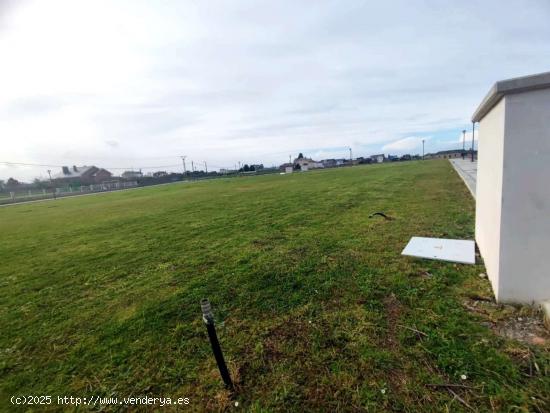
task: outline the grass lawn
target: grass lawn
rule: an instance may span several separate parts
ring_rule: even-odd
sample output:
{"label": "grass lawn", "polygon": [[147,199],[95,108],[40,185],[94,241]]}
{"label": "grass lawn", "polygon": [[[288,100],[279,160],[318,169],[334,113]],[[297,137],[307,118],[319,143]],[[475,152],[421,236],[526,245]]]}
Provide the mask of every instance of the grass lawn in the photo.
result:
{"label": "grass lawn", "polygon": [[[228,179],[173,185],[0,208],[0,410],[16,411],[9,403],[10,395],[141,396],[189,397],[192,403],[183,410],[312,411],[471,411],[515,411],[550,411],[549,349],[500,338],[481,323],[482,316],[465,308],[464,300],[474,297],[491,297],[488,281],[477,276],[484,267],[405,258],[399,254],[412,235],[473,239],[475,206],[465,186],[446,161],[426,161],[364,166],[294,174]],[[204,296],[211,300],[218,323],[218,334],[239,392],[233,402],[223,388],[201,318],[199,302]],[[389,221],[368,215],[379,210],[395,218]],[[463,387],[434,387],[430,384],[452,383]]]}

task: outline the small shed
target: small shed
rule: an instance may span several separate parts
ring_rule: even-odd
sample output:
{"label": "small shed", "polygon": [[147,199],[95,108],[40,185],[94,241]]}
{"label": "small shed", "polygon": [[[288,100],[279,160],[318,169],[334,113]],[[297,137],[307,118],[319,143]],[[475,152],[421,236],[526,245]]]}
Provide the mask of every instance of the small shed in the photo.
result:
{"label": "small shed", "polygon": [[550,72],[500,81],[495,84],[483,100],[472,117],[472,122],[479,122],[479,133],[476,202],[476,240],[497,300],[503,302],[537,303],[550,299]]}

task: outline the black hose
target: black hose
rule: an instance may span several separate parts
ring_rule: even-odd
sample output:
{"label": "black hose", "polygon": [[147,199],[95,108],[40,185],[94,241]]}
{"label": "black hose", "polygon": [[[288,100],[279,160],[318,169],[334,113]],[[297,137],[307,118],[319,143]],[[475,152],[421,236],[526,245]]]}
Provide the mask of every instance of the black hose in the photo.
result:
{"label": "black hose", "polygon": [[373,218],[375,216],[381,216],[387,220],[391,220],[393,219],[382,212],[375,212],[369,216],[369,218]]}

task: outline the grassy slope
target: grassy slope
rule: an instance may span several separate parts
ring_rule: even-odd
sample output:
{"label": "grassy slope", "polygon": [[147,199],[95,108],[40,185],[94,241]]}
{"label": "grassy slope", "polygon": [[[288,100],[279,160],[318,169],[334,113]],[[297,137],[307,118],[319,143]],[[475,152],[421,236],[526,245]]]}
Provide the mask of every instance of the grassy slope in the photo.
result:
{"label": "grassy slope", "polygon": [[[472,389],[454,389],[467,403],[482,410],[505,410],[514,405],[532,409],[544,409],[550,384],[547,375],[548,353],[531,348],[541,370],[527,378],[525,363],[515,357],[521,345],[494,337],[460,302],[467,291],[488,294],[487,281],[476,276],[484,267],[409,259],[399,254],[411,235],[473,238],[474,207],[466,189],[446,161],[377,165],[281,176],[269,176],[174,185],[5,208],[0,209],[0,369],[1,407],[11,394],[112,395],[146,394],[191,398],[193,410],[224,408],[229,402],[220,382],[200,317],[199,299],[209,297],[215,308],[222,345],[239,386],[238,400],[249,410],[374,410],[434,411],[467,409],[445,390],[426,387],[426,383],[459,382],[463,373]],[[383,210],[396,220],[368,219],[368,214]],[[402,326],[414,327],[427,335],[420,335]]]}

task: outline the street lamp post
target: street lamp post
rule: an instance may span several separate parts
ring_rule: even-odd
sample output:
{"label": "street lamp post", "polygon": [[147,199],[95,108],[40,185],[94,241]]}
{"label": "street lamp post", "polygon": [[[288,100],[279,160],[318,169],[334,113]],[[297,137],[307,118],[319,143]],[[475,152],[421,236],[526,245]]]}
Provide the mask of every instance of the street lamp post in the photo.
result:
{"label": "street lamp post", "polygon": [[463,135],[463,150],[462,157],[464,160],[465,144],[465,136],[466,130],[464,130],[462,131]]}
{"label": "street lamp post", "polygon": [[424,160],[424,152],[425,154],[424,145],[425,141],[423,138],[422,143],[423,147],[422,154],[422,160]]}
{"label": "street lamp post", "polygon": [[475,122],[472,122],[472,145],[471,152],[472,150],[471,157],[471,162],[474,162],[474,140],[475,126]]}
{"label": "street lamp post", "polygon": [[186,156],[181,156],[182,161],[183,165],[184,178],[186,175],[186,167],[185,162]]}
{"label": "street lamp post", "polygon": [[352,158],[353,160],[352,155],[352,148],[351,147],[347,148],[349,149],[350,155],[350,162],[352,162]]}

